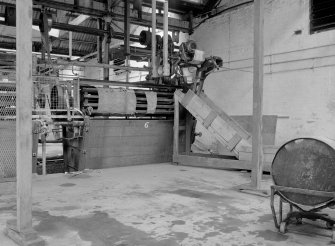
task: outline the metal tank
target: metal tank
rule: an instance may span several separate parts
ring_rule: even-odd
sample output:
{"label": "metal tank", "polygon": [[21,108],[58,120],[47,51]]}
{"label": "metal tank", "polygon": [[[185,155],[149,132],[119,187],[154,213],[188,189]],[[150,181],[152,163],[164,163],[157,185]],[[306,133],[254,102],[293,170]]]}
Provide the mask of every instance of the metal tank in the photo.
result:
{"label": "metal tank", "polygon": [[[327,229],[332,229],[332,242],[335,242],[335,219],[326,214],[322,210],[335,207],[335,141],[327,138],[315,137],[309,137],[307,138],[300,138],[292,140],[284,144],[277,152],[272,163],[272,176],[274,184],[271,188],[271,208],[275,225],[281,233],[286,233],[288,224],[294,223],[301,224],[304,219],[325,221]],[[288,203],[290,209],[284,219],[283,215],[285,209],[283,209],[284,202]],[[275,195],[279,196],[279,213],[276,212],[275,205]]]}

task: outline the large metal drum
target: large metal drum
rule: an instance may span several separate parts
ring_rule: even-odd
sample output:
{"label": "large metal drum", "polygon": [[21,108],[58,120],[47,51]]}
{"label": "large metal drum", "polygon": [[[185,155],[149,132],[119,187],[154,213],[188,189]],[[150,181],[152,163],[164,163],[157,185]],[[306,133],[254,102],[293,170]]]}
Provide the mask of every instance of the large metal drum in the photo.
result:
{"label": "large metal drum", "polygon": [[[296,188],[312,190],[334,192],[335,190],[335,141],[324,138],[300,138],[289,141],[278,150],[272,163],[272,175],[275,185]],[[332,199],[307,195],[297,194],[286,192],[281,192],[281,195],[293,203],[309,206],[318,206],[331,200]]]}

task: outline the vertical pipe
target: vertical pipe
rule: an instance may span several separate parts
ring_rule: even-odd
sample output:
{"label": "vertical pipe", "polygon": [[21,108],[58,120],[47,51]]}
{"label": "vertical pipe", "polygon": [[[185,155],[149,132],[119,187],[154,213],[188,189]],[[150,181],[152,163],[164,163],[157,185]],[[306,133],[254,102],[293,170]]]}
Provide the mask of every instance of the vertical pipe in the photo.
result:
{"label": "vertical pipe", "polygon": [[158,76],[157,70],[156,51],[157,47],[156,38],[156,12],[157,8],[156,4],[156,0],[152,0],[152,56],[151,60],[152,66],[152,76],[153,78],[157,78]]}
{"label": "vertical pipe", "polygon": [[[102,63],[102,44],[103,40],[102,36],[98,36],[97,39],[97,61],[98,63]],[[97,20],[97,29],[101,30],[102,28],[102,20],[103,19],[99,18]]]}
{"label": "vertical pipe", "polygon": [[165,0],[164,5],[164,19],[163,34],[164,32],[163,41],[163,75],[164,77],[168,77],[170,74],[170,69],[168,61],[168,35],[169,37],[168,30],[168,10],[169,6],[168,4],[168,0]]}
{"label": "vertical pipe", "polygon": [[[105,27],[104,27],[107,32],[104,36],[104,46],[105,44],[104,51],[104,63],[109,65],[110,60],[109,57],[109,53],[111,38],[111,23],[112,19],[110,15],[106,16],[105,17]],[[105,4],[106,12],[110,13],[110,12],[112,8],[112,2],[111,0],[107,0]],[[103,72],[103,76],[104,80],[109,80],[109,72],[110,72],[109,68],[104,68]]]}
{"label": "vertical pipe", "polygon": [[[125,66],[129,67],[128,66],[130,65],[129,60],[130,60],[129,56],[127,56],[125,62]],[[126,82],[129,82],[129,76],[130,72],[128,69],[126,72]]]}
{"label": "vertical pipe", "polygon": [[42,133],[41,135],[42,149],[42,175],[46,175],[46,134]]}
{"label": "vertical pipe", "polygon": [[72,37],[72,31],[70,31],[69,34],[69,57],[71,61],[72,59],[72,46],[73,42]]}
{"label": "vertical pipe", "polygon": [[[105,34],[104,37],[104,45],[105,43],[104,52],[104,63],[109,65],[109,56],[110,40],[108,36],[110,34]],[[104,68],[103,73],[104,80],[109,80],[109,68]],[[110,32],[110,24],[109,22],[105,22],[105,30],[109,30]]]}
{"label": "vertical pipe", "polygon": [[32,230],[32,90],[33,88],[32,73],[32,0],[21,0],[16,2],[16,45],[17,49],[16,58],[16,81],[17,85],[16,98],[16,110],[16,154],[17,166],[16,170],[17,178],[17,229],[19,233]]}
{"label": "vertical pipe", "polygon": [[[124,53],[126,57],[125,64],[127,66],[129,66],[130,54],[130,0],[125,0],[124,19],[124,46],[125,48]],[[129,75],[130,71],[126,71],[126,82],[129,82]]]}
{"label": "vertical pipe", "polygon": [[253,168],[252,175],[252,185],[257,189],[261,189],[261,183],[263,171],[263,155],[262,132],[262,126],[263,88],[263,80],[264,72],[263,74],[264,46],[264,0],[254,0],[254,49],[253,82],[253,121],[252,144],[252,164]]}
{"label": "vertical pipe", "polygon": [[42,45],[41,52],[41,58],[44,63],[45,60],[45,50],[44,45]]}
{"label": "vertical pipe", "polygon": [[67,139],[68,137],[68,133],[67,135],[68,129],[67,131],[68,127],[66,126],[62,126],[62,130],[63,146],[63,154],[64,164],[67,169],[70,165],[70,157],[69,159],[70,147],[69,140]]}
{"label": "vertical pipe", "polygon": [[173,159],[177,158],[179,154],[179,109],[180,111],[179,101],[176,94],[177,92],[177,90],[174,94],[174,129],[173,127],[174,132],[173,149]]}

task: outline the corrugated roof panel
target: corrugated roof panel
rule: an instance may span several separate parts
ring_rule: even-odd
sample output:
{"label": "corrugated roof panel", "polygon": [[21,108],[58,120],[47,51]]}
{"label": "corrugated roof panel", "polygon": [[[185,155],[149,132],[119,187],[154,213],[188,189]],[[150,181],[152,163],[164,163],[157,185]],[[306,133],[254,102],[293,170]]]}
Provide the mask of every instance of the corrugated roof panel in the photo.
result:
{"label": "corrugated roof panel", "polygon": [[[97,36],[83,33],[73,32],[73,46],[72,44],[73,51],[77,51],[82,53],[86,53],[88,54],[96,51]],[[69,32],[60,30],[58,40],[56,37],[52,37],[52,46],[56,49],[63,49],[65,50],[69,48]],[[68,11],[58,10],[52,9],[53,17],[53,21],[60,23],[68,23],[72,20],[76,18],[76,15]],[[93,28],[97,28],[97,24],[96,19],[92,18],[88,18],[78,25]],[[10,44],[15,43],[15,39],[10,39],[2,37],[0,38],[0,42],[6,43]],[[39,19],[40,15],[40,11],[33,11],[33,19]],[[14,0],[0,0],[0,2],[15,4],[17,2]],[[0,13],[4,14],[5,10],[5,6],[0,4]]]}

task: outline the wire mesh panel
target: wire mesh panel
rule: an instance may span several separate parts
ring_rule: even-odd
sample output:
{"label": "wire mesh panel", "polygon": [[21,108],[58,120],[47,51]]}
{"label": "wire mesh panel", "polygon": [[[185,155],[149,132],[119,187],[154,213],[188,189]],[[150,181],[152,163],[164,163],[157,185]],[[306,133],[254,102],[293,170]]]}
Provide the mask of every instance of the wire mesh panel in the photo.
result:
{"label": "wire mesh panel", "polygon": [[74,113],[79,107],[79,80],[61,80],[57,77],[51,77],[45,76],[35,78],[34,84],[33,99],[33,104],[34,115],[40,116],[40,118],[45,118],[54,119],[65,118],[70,119],[73,117]]}
{"label": "wire mesh panel", "polygon": [[[79,79],[67,80],[61,80],[63,78],[47,76],[35,76],[33,79],[32,106],[33,119],[51,123],[55,121],[70,121],[75,118],[83,118],[77,112],[79,108]],[[15,80],[7,75],[5,78],[0,75],[0,81],[7,81],[5,82],[0,82],[0,181],[6,178],[11,178],[16,176],[16,85]],[[37,139],[34,140],[33,147],[37,144]],[[34,133],[34,139],[38,133]]]}
{"label": "wire mesh panel", "polygon": [[16,171],[16,123],[15,119],[16,111],[16,89],[14,83],[0,83],[0,146],[0,178],[8,178],[15,177]]}

